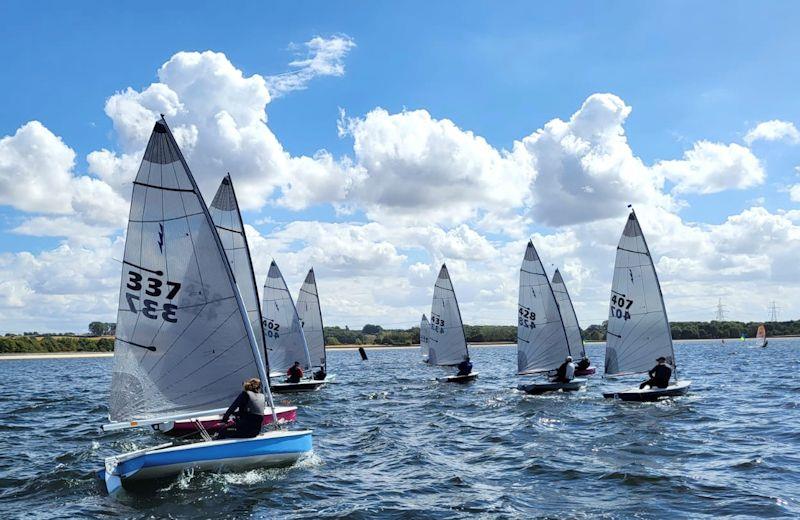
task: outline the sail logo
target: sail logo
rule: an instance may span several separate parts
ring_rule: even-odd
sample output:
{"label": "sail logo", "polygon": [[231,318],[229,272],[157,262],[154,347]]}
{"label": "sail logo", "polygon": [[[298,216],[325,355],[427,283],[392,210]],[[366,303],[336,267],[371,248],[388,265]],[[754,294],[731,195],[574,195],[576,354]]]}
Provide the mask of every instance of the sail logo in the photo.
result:
{"label": "sail logo", "polygon": [[161,254],[163,254],[164,236],[164,228],[162,223],[159,223],[158,242],[157,241]]}

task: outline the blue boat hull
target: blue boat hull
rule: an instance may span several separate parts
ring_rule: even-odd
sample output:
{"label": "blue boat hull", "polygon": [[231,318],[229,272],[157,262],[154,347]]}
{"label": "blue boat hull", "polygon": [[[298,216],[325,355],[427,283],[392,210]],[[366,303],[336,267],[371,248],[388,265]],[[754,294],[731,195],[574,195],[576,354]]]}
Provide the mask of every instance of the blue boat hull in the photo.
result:
{"label": "blue boat hull", "polygon": [[99,477],[106,481],[108,491],[112,493],[125,483],[161,479],[176,476],[186,469],[193,469],[199,471],[217,471],[234,472],[263,467],[279,467],[291,465],[302,456],[312,450],[312,433],[309,429],[301,431],[283,431],[269,432],[250,439],[230,439],[204,442],[146,450],[132,454],[107,459],[106,469],[100,471]]}

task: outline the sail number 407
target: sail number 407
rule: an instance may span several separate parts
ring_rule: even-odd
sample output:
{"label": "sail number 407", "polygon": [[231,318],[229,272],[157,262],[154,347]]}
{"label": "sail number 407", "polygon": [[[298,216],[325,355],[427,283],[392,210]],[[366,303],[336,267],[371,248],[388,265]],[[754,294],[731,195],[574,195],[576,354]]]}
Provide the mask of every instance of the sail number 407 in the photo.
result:
{"label": "sail number 407", "polygon": [[611,304],[610,308],[611,316],[620,319],[629,320],[631,317],[629,310],[633,303],[632,299],[614,294],[611,298]]}
{"label": "sail number 407", "polygon": [[[165,302],[160,306],[157,300],[149,298],[142,299],[140,295],[143,288],[145,295],[155,298],[162,297],[172,301],[177,295],[181,287],[180,283],[168,281],[164,282],[160,278],[149,276],[145,279],[140,273],[130,270],[128,274],[127,289],[139,292],[140,294],[135,294],[130,292],[125,292],[126,300],[132,313],[140,312],[145,318],[156,319],[160,317],[167,322],[177,323],[176,313],[178,306],[172,303]],[[141,305],[137,308],[136,303],[141,301]]]}

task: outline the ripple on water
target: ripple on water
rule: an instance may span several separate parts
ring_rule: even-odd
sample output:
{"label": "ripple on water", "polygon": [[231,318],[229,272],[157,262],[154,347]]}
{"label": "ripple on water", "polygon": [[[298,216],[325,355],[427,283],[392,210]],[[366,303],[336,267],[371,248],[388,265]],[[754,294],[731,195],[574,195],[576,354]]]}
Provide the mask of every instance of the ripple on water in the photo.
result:
{"label": "ripple on water", "polygon": [[[434,381],[447,370],[422,365],[415,350],[372,351],[368,362],[361,362],[356,351],[332,351],[328,358],[338,383],[315,393],[280,397],[277,402],[299,406],[299,426],[315,429],[314,453],[291,468],[255,470],[231,474],[186,473],[148,489],[124,493],[117,501],[104,495],[95,474],[105,456],[157,443],[151,431],[99,433],[107,410],[105,403],[111,359],[11,361],[0,363],[5,395],[0,397],[0,431],[5,439],[0,454],[0,510],[8,517],[243,518],[460,518],[471,514],[486,518],[651,518],[668,514],[674,517],[795,517],[800,515],[800,423],[797,380],[768,377],[778,356],[785,366],[800,366],[800,340],[773,340],[768,349],[738,347],[721,352],[717,342],[677,343],[683,376],[694,380],[692,393],[685,398],[657,403],[624,403],[602,399],[601,391],[621,384],[595,377],[582,392],[535,397],[516,391],[514,348],[473,348],[472,357],[477,369],[487,375],[468,385],[448,385]],[[602,370],[602,347],[590,344],[589,353]]]}

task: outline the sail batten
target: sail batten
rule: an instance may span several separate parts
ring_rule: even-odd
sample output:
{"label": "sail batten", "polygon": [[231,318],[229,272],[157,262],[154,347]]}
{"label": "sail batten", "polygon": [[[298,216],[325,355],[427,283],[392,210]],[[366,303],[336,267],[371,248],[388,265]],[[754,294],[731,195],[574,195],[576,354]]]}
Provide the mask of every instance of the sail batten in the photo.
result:
{"label": "sail batten", "polygon": [[468,348],[464,333],[463,324],[455,293],[446,265],[443,264],[438,275],[434,288],[430,318],[429,322],[430,330],[428,356],[427,362],[436,365],[458,365],[468,354]]}
{"label": "sail batten", "polygon": [[273,374],[284,374],[295,362],[299,362],[304,372],[308,372],[313,368],[300,319],[293,300],[283,277],[274,259],[269,269],[263,292],[263,305],[264,325],[267,347],[270,354],[270,369]]}
{"label": "sail batten", "polygon": [[262,360],[223,248],[205,203],[169,129],[162,118],[155,125],[133,185],[122,272],[109,409],[111,421],[125,421],[177,415],[229,405],[240,391],[243,380],[265,373]]}
{"label": "sail batten", "polygon": [[647,372],[655,363],[656,358],[663,356],[669,365],[675,366],[674,350],[660,286],[651,255],[635,213],[631,211],[622,234],[617,251],[609,312],[605,373],[611,375],[618,375]]}
{"label": "sail batten", "polygon": [[520,279],[518,305],[518,332],[517,336],[518,362],[518,374],[527,374],[550,371],[557,368],[570,353],[570,349],[559,306],[547,275],[533,243],[529,240],[520,272]]}
{"label": "sail batten", "polygon": [[305,338],[312,366],[322,367],[327,372],[324,333],[324,329],[318,292],[314,270],[311,268],[308,273],[301,288],[297,299],[296,306]]}

